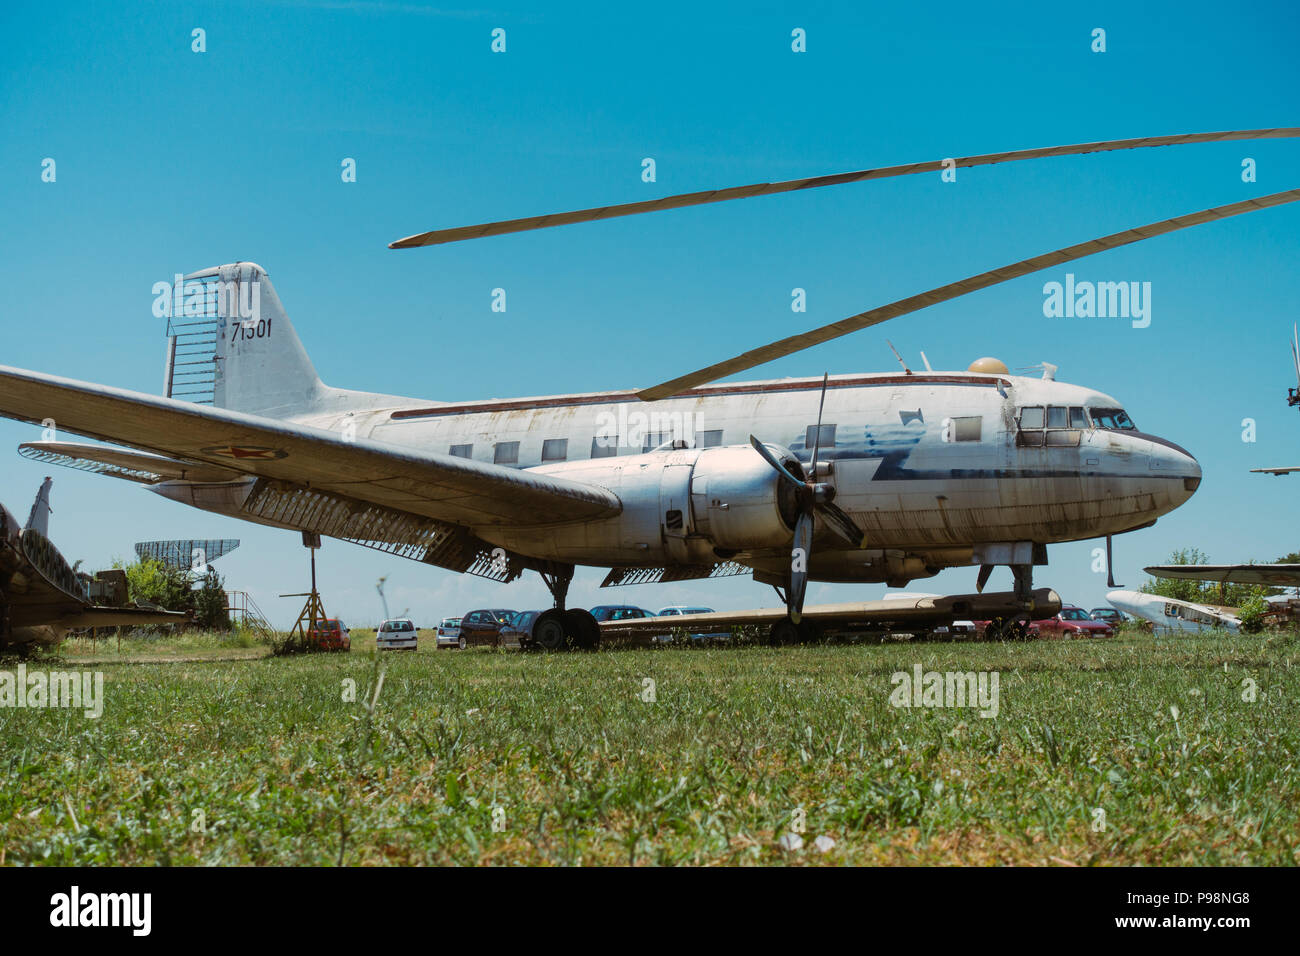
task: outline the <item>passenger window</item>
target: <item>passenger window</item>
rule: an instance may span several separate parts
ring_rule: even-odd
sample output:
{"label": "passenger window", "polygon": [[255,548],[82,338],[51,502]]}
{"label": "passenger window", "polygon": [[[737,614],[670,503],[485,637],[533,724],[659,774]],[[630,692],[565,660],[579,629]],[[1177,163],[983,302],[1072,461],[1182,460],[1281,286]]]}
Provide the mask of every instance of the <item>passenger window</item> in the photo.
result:
{"label": "passenger window", "polygon": [[721,447],[723,440],[723,431],[719,429],[698,432],[696,436],[696,448],[702,448]]}
{"label": "passenger window", "polygon": [[1049,406],[1047,412],[1047,428],[1064,428],[1068,427],[1068,412],[1066,407],[1058,406]]}
{"label": "passenger window", "polygon": [[494,449],[494,464],[518,464],[519,441],[512,441],[510,442],[500,442],[495,444]]}
{"label": "passenger window", "polygon": [[1086,416],[1082,407],[1074,406],[1069,408],[1070,422],[1070,428],[1084,429],[1088,427]]}
{"label": "passenger window", "polygon": [[608,457],[615,457],[618,451],[617,446],[617,438],[612,435],[597,435],[592,442],[590,458],[594,459]]}
{"label": "passenger window", "polygon": [[952,441],[959,442],[974,441],[978,442],[981,438],[981,417],[974,416],[972,417],[956,417],[951,419],[951,432],[950,437]]}
{"label": "passenger window", "polygon": [[472,458],[473,448],[473,444],[457,444],[450,446],[449,455],[455,457]]}
{"label": "passenger window", "polygon": [[567,457],[567,439],[547,439],[543,441],[542,458],[542,462],[564,461]]}

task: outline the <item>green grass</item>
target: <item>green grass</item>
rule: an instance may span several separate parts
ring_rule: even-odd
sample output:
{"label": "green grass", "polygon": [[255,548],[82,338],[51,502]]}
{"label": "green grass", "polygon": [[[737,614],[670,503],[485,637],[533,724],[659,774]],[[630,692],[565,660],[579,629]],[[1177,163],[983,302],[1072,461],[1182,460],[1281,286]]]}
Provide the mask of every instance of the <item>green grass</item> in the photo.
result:
{"label": "green grass", "polygon": [[[472,651],[368,655],[354,632],[354,653],[221,662],[104,664],[106,706],[98,721],[62,710],[0,710],[0,854],[8,864],[858,863],[1294,864],[1300,861],[1300,799],[1295,785],[1300,748],[1300,645],[1294,638],[1209,634],[1171,639],[1129,634],[1108,641],[629,650],[553,655]],[[968,709],[898,709],[889,705],[890,675],[920,662],[928,670],[998,670],[1001,713],[989,720]],[[777,844],[799,807],[806,818],[805,849],[787,854]],[[1259,685],[1255,702],[1242,700],[1244,677]],[[656,681],[656,702],[640,699],[646,678]],[[819,834],[837,841],[827,854],[812,848]],[[373,713],[363,703],[374,697],[380,665],[384,679]],[[504,809],[504,831],[493,832],[493,807]],[[348,680],[356,682],[356,703],[342,698]]]}

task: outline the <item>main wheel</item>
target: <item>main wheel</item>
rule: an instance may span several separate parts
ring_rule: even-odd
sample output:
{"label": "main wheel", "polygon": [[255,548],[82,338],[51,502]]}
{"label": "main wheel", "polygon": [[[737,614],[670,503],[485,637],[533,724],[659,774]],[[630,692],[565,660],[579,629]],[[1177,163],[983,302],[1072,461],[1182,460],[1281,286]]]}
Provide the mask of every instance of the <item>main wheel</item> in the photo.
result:
{"label": "main wheel", "polygon": [[568,627],[565,613],[553,608],[541,614],[533,625],[533,641],[544,649],[553,652],[567,650],[569,645],[568,636]]}
{"label": "main wheel", "polygon": [[769,630],[769,645],[774,646],[784,646],[797,643],[800,637],[799,628],[788,617],[775,622]]}
{"label": "main wheel", "polygon": [[601,637],[600,625],[588,611],[583,609],[570,609],[565,611],[565,618],[571,646],[586,650],[594,650],[599,646]]}

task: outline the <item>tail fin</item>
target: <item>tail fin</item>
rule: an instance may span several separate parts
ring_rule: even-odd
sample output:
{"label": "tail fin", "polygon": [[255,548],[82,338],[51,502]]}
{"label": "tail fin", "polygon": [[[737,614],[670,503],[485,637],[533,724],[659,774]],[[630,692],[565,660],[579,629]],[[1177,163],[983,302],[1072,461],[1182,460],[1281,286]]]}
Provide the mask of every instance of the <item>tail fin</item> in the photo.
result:
{"label": "tail fin", "polygon": [[166,396],[271,418],[284,418],[408,404],[414,399],[331,388],[322,383],[264,269],[248,261],[204,269],[178,279],[170,306],[169,337],[164,392]]}
{"label": "tail fin", "polygon": [[25,530],[35,530],[43,537],[48,538],[49,517],[51,513],[50,500],[50,491],[52,484],[52,478],[47,476],[39,489],[25,526]]}
{"label": "tail fin", "polygon": [[[217,407],[278,418],[311,412],[324,388],[264,269],[254,263],[241,262],[199,271],[186,276],[182,323],[204,318],[213,325],[211,342],[203,345],[212,349],[213,371],[211,375],[212,403]],[[176,363],[175,369],[187,367]]]}

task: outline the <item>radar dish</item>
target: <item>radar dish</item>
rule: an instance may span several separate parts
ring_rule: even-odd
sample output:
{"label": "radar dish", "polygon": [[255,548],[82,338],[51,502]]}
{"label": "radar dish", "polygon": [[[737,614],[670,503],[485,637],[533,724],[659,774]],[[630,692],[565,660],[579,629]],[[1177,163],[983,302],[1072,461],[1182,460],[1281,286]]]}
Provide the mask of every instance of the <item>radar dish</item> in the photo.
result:
{"label": "radar dish", "polygon": [[176,540],[136,542],[134,549],[139,559],[150,558],[160,561],[169,568],[200,571],[217,559],[236,549],[241,542],[237,539],[180,539]]}

